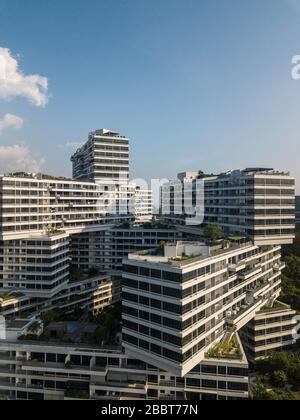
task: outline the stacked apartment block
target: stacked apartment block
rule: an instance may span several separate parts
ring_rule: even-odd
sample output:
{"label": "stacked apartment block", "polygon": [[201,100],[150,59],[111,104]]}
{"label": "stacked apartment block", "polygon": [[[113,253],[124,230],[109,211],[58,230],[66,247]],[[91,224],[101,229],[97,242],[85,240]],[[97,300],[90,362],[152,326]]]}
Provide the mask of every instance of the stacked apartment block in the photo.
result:
{"label": "stacked apartment block", "polygon": [[[89,141],[72,156],[74,180],[28,175],[3,176],[0,180],[0,314],[6,318],[0,326],[0,398],[32,400],[71,399],[122,400],[141,399],[165,400],[249,399],[249,365],[272,349],[280,349],[293,343],[294,311],[278,302],[281,290],[281,275],[284,265],[281,260],[281,244],[293,243],[295,219],[294,179],[288,174],[262,168],[254,168],[208,177],[201,173],[185,173],[162,189],[162,221],[143,224],[141,220],[149,207],[150,195],[129,184],[129,139],[111,130],[99,130],[90,134]],[[80,308],[86,316],[95,315],[122,300],[122,334],[117,335],[116,346],[93,345],[86,340],[94,326],[82,321],[85,328],[80,338],[72,323],[56,324],[46,331],[49,340],[32,340],[33,332],[39,337],[44,331],[41,315],[58,308],[67,312]],[[223,228],[225,239],[209,242],[203,238],[203,226],[216,224]],[[139,212],[131,211],[132,196],[138,191]],[[133,223],[138,212],[138,223]]]}

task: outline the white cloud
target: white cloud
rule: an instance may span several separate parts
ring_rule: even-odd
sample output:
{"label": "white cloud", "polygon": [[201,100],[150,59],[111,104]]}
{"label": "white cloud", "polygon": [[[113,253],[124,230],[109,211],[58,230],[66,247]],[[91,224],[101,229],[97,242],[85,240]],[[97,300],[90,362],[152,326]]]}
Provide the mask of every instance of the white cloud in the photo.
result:
{"label": "white cloud", "polygon": [[8,114],[5,115],[3,119],[0,119],[0,136],[3,132],[3,131],[9,128],[13,128],[17,129],[22,128],[23,124],[23,119],[17,116],[8,113]]}
{"label": "white cloud", "polygon": [[10,50],[6,48],[0,48],[0,98],[8,100],[18,97],[25,97],[29,102],[38,107],[42,107],[46,106],[48,99],[47,95],[48,89],[48,78],[37,75],[24,75],[22,71],[19,68],[18,61],[12,55]]}
{"label": "white cloud", "polygon": [[0,146],[0,173],[4,174],[16,171],[22,171],[31,173],[35,173],[39,172],[45,161],[44,159],[34,156],[31,152],[27,146],[21,145],[15,145],[13,146]]}

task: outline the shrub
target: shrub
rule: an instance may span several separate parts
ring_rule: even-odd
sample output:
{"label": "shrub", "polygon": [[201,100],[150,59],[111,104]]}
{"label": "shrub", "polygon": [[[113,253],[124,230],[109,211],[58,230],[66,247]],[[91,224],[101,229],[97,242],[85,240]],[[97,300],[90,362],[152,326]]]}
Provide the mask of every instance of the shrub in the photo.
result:
{"label": "shrub", "polygon": [[223,232],[221,228],[217,225],[212,224],[208,225],[207,225],[204,230],[204,235],[207,240],[212,241],[216,241],[222,238],[223,236]]}
{"label": "shrub", "polygon": [[288,380],[287,376],[284,371],[280,370],[278,371],[274,371],[271,375],[271,379],[270,377],[271,383],[271,384],[275,386],[275,387],[282,388],[287,384]]}

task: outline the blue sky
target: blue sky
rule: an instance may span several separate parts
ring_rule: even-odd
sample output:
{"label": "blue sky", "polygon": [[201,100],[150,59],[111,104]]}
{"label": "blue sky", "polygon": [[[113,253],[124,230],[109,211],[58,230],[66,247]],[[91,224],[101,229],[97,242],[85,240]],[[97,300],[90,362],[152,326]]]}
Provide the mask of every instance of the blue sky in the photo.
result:
{"label": "blue sky", "polygon": [[22,96],[9,100],[0,97],[0,120],[7,113],[23,118],[23,127],[3,129],[0,139],[1,147],[24,146],[42,166],[42,171],[54,174],[71,175],[69,158],[73,151],[69,143],[85,142],[88,131],[102,127],[111,128],[131,137],[131,176],[143,178],[174,178],[178,171],[201,169],[210,172],[218,172],[233,168],[264,165],[288,170],[300,180],[300,82],[291,78],[292,57],[300,53],[300,0],[57,0],[0,0],[0,47],[9,49],[25,75],[37,74],[48,78],[48,102],[46,106],[35,106]]}

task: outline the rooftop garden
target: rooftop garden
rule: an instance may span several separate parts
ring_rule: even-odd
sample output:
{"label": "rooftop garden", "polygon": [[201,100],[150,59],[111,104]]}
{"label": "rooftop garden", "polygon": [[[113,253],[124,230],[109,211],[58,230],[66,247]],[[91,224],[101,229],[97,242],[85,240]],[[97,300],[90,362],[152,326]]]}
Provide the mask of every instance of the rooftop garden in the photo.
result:
{"label": "rooftop garden", "polygon": [[227,238],[229,239],[228,240],[232,242],[235,242],[240,243],[246,241],[247,238],[243,236],[231,236]]}
{"label": "rooftop garden", "polygon": [[231,339],[224,342],[224,343],[220,342],[215,345],[208,351],[206,355],[208,358],[221,359],[237,359],[241,360],[242,358],[242,352],[236,336],[234,335]]}
{"label": "rooftop garden", "polygon": [[66,231],[60,229],[52,228],[47,230],[47,234],[50,236],[54,235],[58,235],[66,233]]}
{"label": "rooftop garden", "polygon": [[[143,230],[149,229],[147,230],[158,229],[167,229],[170,227],[166,224],[161,222],[157,222],[154,221],[150,222],[144,223],[138,226],[139,229],[145,229]],[[116,225],[116,228],[129,229],[132,227],[132,224],[128,223],[129,222],[126,222]]]}
{"label": "rooftop garden", "polygon": [[207,174],[201,171],[200,171],[197,177],[197,179],[201,179],[210,178],[218,176],[218,175],[211,173],[212,174]]}
{"label": "rooftop garden", "polygon": [[53,176],[48,174],[38,173],[40,174],[28,173],[21,171],[18,172],[10,173],[9,176],[23,178],[31,178],[36,177],[37,174],[41,179],[46,180],[55,180],[68,181],[72,181],[72,179],[70,178],[65,177],[61,176]]}
{"label": "rooftop garden", "polygon": [[285,304],[278,301],[276,301],[272,304],[274,305],[265,305],[265,306],[261,308],[261,312],[266,312],[276,310],[282,310],[290,308]]}
{"label": "rooftop garden", "polygon": [[96,276],[100,274],[100,270],[98,268],[94,267],[92,267],[87,271],[82,270],[80,267],[77,267],[73,266],[72,268],[71,266],[70,277],[71,281],[73,282],[77,282],[91,278]]}

